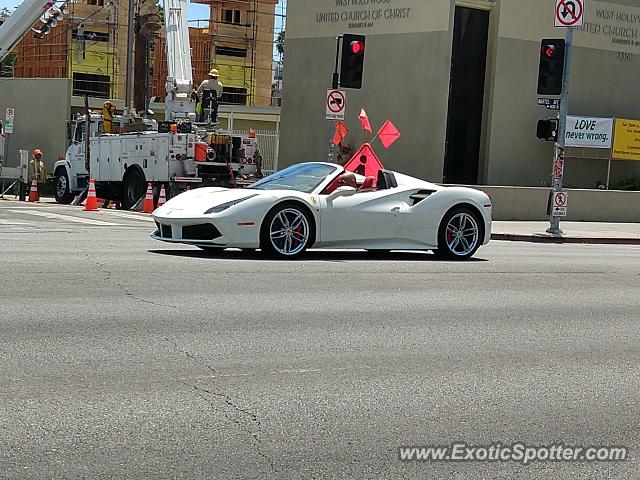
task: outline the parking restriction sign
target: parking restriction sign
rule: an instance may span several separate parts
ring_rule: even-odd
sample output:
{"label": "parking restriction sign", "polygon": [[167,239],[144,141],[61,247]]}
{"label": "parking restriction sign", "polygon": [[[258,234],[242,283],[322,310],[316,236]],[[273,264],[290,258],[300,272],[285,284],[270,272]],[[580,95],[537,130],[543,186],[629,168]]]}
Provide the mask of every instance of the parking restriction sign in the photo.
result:
{"label": "parking restriction sign", "polygon": [[13,133],[13,129],[15,116],[15,110],[10,107],[6,109],[5,116],[4,133],[8,134],[12,134]]}

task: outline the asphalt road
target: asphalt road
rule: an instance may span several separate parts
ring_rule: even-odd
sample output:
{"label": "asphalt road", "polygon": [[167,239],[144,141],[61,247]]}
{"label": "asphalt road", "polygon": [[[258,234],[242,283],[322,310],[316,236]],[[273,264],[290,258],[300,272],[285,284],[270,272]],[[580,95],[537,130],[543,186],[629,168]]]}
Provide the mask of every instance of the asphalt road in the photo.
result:
{"label": "asphalt road", "polygon": [[[476,260],[462,263],[437,261],[428,253],[397,254],[373,261],[363,253],[313,251],[300,262],[264,261],[257,255],[231,251],[214,257],[192,248],[158,244],[149,238],[153,225],[145,216],[121,212],[84,213],[75,207],[21,205],[0,200],[0,255],[2,270],[0,304],[0,478],[67,479],[83,478],[322,479],[537,479],[638,478],[640,443],[640,311],[640,246],[550,245],[496,242],[480,250]],[[509,443],[584,445],[625,445],[632,459],[622,463],[405,463],[398,460],[398,445],[442,445],[458,441],[474,444]]]}

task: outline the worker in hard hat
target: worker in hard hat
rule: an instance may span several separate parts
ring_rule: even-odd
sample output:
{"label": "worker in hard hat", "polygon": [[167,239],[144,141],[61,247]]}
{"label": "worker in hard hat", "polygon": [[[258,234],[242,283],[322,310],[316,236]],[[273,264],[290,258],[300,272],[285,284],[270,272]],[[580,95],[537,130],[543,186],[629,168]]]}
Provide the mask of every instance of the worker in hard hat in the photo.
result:
{"label": "worker in hard hat", "polygon": [[104,133],[111,134],[117,133],[114,126],[114,120],[116,112],[116,107],[109,101],[104,102],[102,112]]}
{"label": "worker in hard hat", "polygon": [[40,190],[40,185],[44,184],[46,180],[46,173],[44,164],[42,160],[43,156],[43,152],[39,149],[35,149],[32,154],[32,158],[29,165],[29,177],[32,183],[34,178],[38,186],[38,190]]}
{"label": "worker in hard hat", "polygon": [[201,121],[204,121],[204,112],[206,108],[210,108],[211,112],[210,117],[210,123],[217,123],[218,115],[218,101],[222,94],[223,90],[223,86],[219,80],[218,81],[219,74],[218,70],[214,68],[209,73],[209,78],[201,83],[196,92],[198,97],[201,99],[202,107],[202,112]]}

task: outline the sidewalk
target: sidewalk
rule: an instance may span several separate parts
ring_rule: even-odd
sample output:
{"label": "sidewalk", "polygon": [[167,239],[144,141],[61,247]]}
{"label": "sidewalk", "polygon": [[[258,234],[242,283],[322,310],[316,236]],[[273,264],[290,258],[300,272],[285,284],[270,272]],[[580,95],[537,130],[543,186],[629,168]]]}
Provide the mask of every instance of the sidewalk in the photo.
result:
{"label": "sidewalk", "polygon": [[554,235],[546,233],[549,223],[545,221],[533,222],[507,221],[494,221],[492,229],[492,240],[499,240],[529,242],[562,243],[614,244],[623,244],[640,245],[640,223],[607,223],[585,222],[561,222],[560,227],[563,231],[563,235]]}

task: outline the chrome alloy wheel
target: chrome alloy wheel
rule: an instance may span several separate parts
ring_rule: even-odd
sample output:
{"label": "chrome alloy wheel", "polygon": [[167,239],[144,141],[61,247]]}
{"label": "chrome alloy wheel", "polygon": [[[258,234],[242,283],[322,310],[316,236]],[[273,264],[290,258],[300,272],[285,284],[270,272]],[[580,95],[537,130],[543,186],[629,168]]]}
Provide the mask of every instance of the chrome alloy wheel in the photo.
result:
{"label": "chrome alloy wheel", "polygon": [[452,254],[459,256],[465,256],[474,251],[479,241],[479,227],[476,219],[471,215],[467,213],[458,213],[449,220],[446,230],[446,239],[448,247]]}
{"label": "chrome alloy wheel", "polygon": [[272,220],[269,229],[269,233],[271,244],[276,251],[281,254],[287,256],[292,256],[302,251],[306,246],[309,240],[309,234],[310,230],[307,218],[303,213],[293,208],[288,208],[279,212]]}

